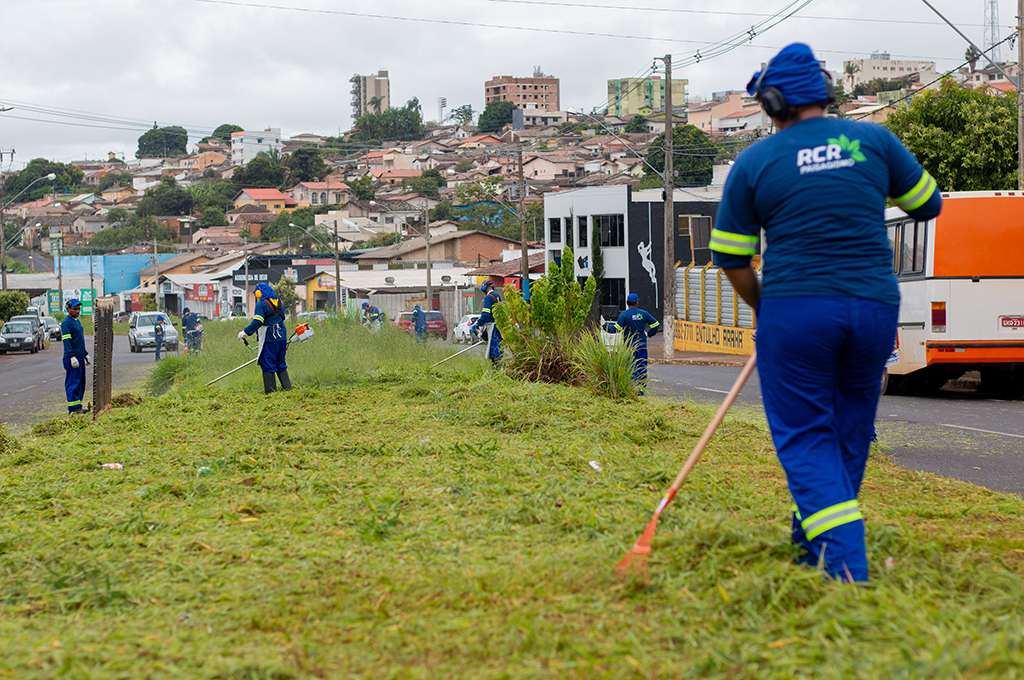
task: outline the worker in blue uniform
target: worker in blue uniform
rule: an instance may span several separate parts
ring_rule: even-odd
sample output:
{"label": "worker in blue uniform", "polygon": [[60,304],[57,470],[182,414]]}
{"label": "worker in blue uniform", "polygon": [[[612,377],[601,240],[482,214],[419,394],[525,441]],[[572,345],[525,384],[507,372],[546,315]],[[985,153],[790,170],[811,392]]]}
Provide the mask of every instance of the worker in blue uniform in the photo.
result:
{"label": "worker in blue uniform", "polygon": [[367,325],[374,331],[379,330],[382,320],[382,315],[377,307],[366,302],[363,302],[361,308],[363,312],[363,318],[362,325]]}
{"label": "worker in blue uniform", "polygon": [[481,328],[485,329],[485,337],[489,342],[487,356],[497,366],[502,356],[501,339],[501,333],[496,324],[493,314],[493,305],[499,301],[492,282],[488,280],[481,285],[481,290],[485,295],[481,315],[470,327],[470,333],[476,333]]}
{"label": "worker in blue uniform", "polygon": [[427,327],[426,314],[417,303],[414,307],[412,315],[413,319],[413,324],[417,340],[426,344],[427,340]]}
{"label": "worker in blue uniform", "polygon": [[154,324],[155,346],[155,361],[159,361],[165,338],[165,330],[164,325],[166,322],[162,315],[157,315]]}
{"label": "worker in blue uniform", "polygon": [[86,383],[86,367],[88,363],[88,352],[85,347],[84,332],[81,323],[78,318],[81,311],[81,302],[76,298],[71,298],[66,304],[67,316],[61,321],[61,326],[63,345],[63,365],[66,372],[65,385],[67,404],[69,414],[81,413],[83,409],[83,399]]}
{"label": "worker in blue uniform", "polygon": [[183,333],[185,337],[185,349],[186,353],[200,351],[201,331],[197,331],[198,317],[196,313],[190,311],[189,307],[185,307],[181,316]]}
{"label": "worker in blue uniform", "polygon": [[280,298],[267,283],[261,282],[255,287],[254,294],[257,301],[252,321],[245,329],[239,332],[238,337],[242,341],[263,329],[262,333],[257,336],[259,341],[259,350],[258,365],[262,368],[265,393],[269,394],[276,391],[278,378],[280,381],[282,390],[290,390],[292,386],[287,370],[286,355],[288,340],[285,324],[285,312]]}
{"label": "worker in blue uniform", "polygon": [[[899,296],[884,219],[887,196],[916,220],[928,220],[940,214],[941,196],[934,180],[891,132],[875,124],[824,116],[835,95],[830,78],[807,45],[796,43],[783,48],[747,85],[779,132],[744,149],[731,168],[710,245],[715,264],[722,267],[738,293],[757,311],[756,346],[763,401],[772,436],[793,500],[792,537],[802,551],[798,562],[818,566],[839,581],[865,582],[869,578],[864,525],[858,496],[867,461],[883,369],[895,338]],[[750,265],[764,230],[763,286]]]}
{"label": "worker in blue uniform", "polygon": [[626,345],[632,349],[634,357],[633,366],[633,381],[636,385],[637,393],[643,395],[646,387],[648,362],[647,339],[654,336],[660,329],[660,323],[648,312],[639,308],[639,296],[635,293],[627,294],[627,309],[620,313],[616,322],[606,325],[606,331],[613,333],[623,332]]}

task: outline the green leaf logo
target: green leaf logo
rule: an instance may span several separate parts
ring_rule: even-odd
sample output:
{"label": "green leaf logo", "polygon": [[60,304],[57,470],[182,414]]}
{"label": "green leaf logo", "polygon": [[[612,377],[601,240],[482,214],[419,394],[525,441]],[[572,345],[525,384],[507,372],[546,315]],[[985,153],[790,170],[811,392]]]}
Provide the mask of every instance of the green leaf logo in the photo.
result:
{"label": "green leaf logo", "polygon": [[860,140],[851,140],[842,134],[839,138],[828,138],[828,144],[839,145],[848,156],[857,162],[866,161],[866,156],[860,150]]}

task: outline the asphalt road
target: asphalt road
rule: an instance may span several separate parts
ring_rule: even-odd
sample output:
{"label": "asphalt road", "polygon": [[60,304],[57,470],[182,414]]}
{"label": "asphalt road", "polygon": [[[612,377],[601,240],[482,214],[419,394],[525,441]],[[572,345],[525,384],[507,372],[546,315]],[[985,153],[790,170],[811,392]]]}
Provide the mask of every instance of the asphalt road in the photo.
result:
{"label": "asphalt road", "polygon": [[[67,413],[64,386],[65,372],[62,364],[63,346],[61,342],[48,341],[46,349],[36,354],[17,353],[0,356],[0,421],[14,429]],[[132,387],[144,380],[155,359],[153,350],[148,350],[138,354],[129,352],[127,336],[115,336],[113,358],[114,362],[113,377],[114,392]],[[84,402],[92,403],[92,366],[87,371],[87,383]],[[86,346],[91,356],[93,352],[93,336],[86,336]]]}
{"label": "asphalt road", "polygon": [[15,249],[7,250],[7,256],[13,259],[21,262],[30,267],[31,272],[41,273],[54,270],[54,261],[50,256],[39,251],[33,251],[30,259],[30,254],[28,250]]}
{"label": "asphalt road", "polygon": [[[994,490],[1024,495],[1024,402],[992,399],[974,390],[946,387],[930,397],[884,396],[880,400],[876,427],[880,441],[897,462],[905,467],[970,482]],[[649,394],[706,403],[720,403],[740,372],[739,368],[658,364],[650,366],[651,384]],[[759,382],[755,372],[733,406],[763,415]]]}

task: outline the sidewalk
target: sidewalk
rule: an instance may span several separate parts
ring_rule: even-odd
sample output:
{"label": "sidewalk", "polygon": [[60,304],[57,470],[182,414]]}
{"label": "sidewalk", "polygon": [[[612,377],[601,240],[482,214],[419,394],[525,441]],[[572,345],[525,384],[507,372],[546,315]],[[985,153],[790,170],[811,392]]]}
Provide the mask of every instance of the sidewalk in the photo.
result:
{"label": "sidewalk", "polygon": [[743,367],[748,359],[748,355],[741,355],[675,350],[673,361],[665,361],[663,357],[663,333],[658,333],[655,337],[648,340],[648,363],[654,364],[695,365],[708,366]]}

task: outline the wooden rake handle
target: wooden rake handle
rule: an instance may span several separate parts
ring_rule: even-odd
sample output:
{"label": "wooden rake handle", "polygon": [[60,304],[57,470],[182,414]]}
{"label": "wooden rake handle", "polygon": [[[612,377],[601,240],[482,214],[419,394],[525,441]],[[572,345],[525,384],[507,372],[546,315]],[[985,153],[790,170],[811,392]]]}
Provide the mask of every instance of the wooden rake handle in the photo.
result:
{"label": "wooden rake handle", "polygon": [[669,489],[658,508],[659,512],[674,496],[700,457],[714,433],[719,426],[747,380],[754,369],[756,364],[756,350],[750,357],[698,442]]}

